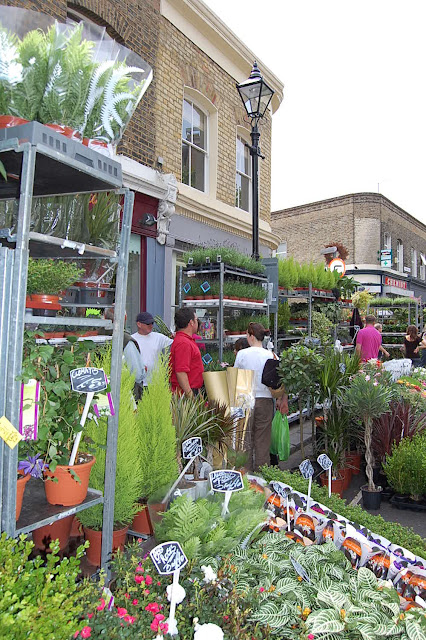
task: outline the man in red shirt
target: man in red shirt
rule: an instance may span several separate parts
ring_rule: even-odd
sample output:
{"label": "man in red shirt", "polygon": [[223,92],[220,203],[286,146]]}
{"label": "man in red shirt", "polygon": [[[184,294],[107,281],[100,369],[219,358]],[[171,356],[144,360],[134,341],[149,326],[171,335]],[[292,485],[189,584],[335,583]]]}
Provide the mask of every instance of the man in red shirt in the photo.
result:
{"label": "man in red shirt", "polygon": [[194,336],[198,328],[198,321],[194,310],[190,308],[183,308],[176,311],[175,318],[176,334],[171,347],[170,356],[170,364],[171,370],[170,379],[173,392],[184,393],[189,396],[196,394],[203,385],[203,373],[204,369],[200,351],[195,341]]}

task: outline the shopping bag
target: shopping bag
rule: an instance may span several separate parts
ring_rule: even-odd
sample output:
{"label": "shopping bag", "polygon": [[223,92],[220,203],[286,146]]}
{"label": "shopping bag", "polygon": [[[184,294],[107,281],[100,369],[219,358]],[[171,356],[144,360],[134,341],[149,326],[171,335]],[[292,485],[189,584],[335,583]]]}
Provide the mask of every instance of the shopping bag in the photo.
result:
{"label": "shopping bag", "polygon": [[272,422],[270,454],[277,455],[281,461],[286,461],[290,454],[290,445],[289,426],[287,416],[281,414],[280,411],[276,411]]}

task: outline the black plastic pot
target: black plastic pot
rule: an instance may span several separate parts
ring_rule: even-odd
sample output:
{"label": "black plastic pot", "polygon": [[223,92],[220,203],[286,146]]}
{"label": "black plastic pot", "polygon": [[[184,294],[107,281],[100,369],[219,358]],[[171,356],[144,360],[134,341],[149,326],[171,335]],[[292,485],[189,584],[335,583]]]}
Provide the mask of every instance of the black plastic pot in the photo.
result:
{"label": "black plastic pot", "polygon": [[361,487],[363,503],[363,507],[368,510],[376,510],[380,509],[382,494],[382,487],[377,487],[376,491],[368,491],[368,484]]}

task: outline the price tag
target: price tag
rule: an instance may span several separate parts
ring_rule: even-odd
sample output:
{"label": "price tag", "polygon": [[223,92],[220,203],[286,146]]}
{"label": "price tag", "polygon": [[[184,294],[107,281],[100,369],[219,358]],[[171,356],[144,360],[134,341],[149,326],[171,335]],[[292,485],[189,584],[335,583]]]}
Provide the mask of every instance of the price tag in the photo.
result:
{"label": "price tag", "polygon": [[331,459],[326,455],[328,454],[322,454],[318,456],[317,461],[320,466],[325,470],[327,470],[331,468],[332,467],[332,463]]}
{"label": "price tag", "polygon": [[185,284],[183,288],[184,292],[187,293],[191,290],[191,286],[189,282]]}
{"label": "price tag", "polygon": [[27,384],[21,383],[21,390],[20,414],[19,427],[19,431],[25,440],[37,440],[37,430],[38,424],[40,384],[36,379],[30,379]]}
{"label": "price tag", "polygon": [[299,466],[299,469],[302,475],[305,479],[307,479],[311,478],[314,474],[314,469],[309,459],[305,459]]}
{"label": "price tag", "polygon": [[203,448],[202,441],[201,437],[193,437],[186,440],[182,443],[182,457],[185,459],[191,459],[196,457],[202,453]]}
{"label": "price tag", "polygon": [[91,367],[86,367],[82,368],[76,369],[70,371],[70,377],[72,390],[81,393],[94,393],[102,391],[107,388],[107,379],[104,370]]}
{"label": "price tag", "polygon": [[242,490],[244,487],[241,473],[239,471],[227,470],[216,470],[209,473],[211,487],[213,491],[220,492],[232,492]]}
{"label": "price tag", "polygon": [[5,416],[0,417],[0,436],[8,446],[12,449],[16,446],[23,437],[19,432]]}
{"label": "price tag", "polygon": [[213,359],[210,354],[206,353],[202,358],[203,363],[206,365],[208,365]]}
{"label": "price tag", "polygon": [[291,492],[289,488],[283,485],[284,484],[278,481],[273,481],[270,485],[273,491],[279,496],[285,500],[288,496],[290,492]]}
{"label": "price tag", "polygon": [[172,541],[173,542],[168,542],[158,545],[150,551],[150,556],[158,573],[162,575],[172,574],[177,571],[179,571],[186,565],[188,561],[179,543]]}
{"label": "price tag", "polygon": [[210,288],[211,288],[209,283],[206,281],[200,285],[200,287],[204,293],[208,293],[206,292],[210,290]]}

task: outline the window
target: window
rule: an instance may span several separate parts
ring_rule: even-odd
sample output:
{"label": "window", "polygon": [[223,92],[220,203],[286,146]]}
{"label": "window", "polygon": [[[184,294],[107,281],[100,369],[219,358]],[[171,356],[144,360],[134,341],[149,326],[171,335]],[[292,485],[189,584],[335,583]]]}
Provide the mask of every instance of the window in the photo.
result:
{"label": "window", "polygon": [[384,236],[383,248],[387,250],[391,250],[392,246],[391,238],[391,234],[385,231]]}
{"label": "window", "polygon": [[182,137],[182,183],[202,191],[206,191],[206,185],[207,143],[207,115],[188,98],[185,98],[183,104]]}
{"label": "window", "polygon": [[282,241],[279,245],[276,251],[276,255],[279,259],[283,259],[287,258],[287,243],[286,241]]}
{"label": "window", "polygon": [[417,278],[418,271],[417,266],[417,250],[413,248],[411,248],[411,276]]}
{"label": "window", "polygon": [[401,272],[403,272],[404,257],[403,254],[403,244],[402,242],[399,238],[397,241],[397,254],[396,258],[397,262],[397,270]]}
{"label": "window", "polygon": [[248,212],[251,210],[251,192],[252,188],[251,173],[251,160],[250,151],[245,140],[239,135],[237,135],[236,150],[236,195],[235,206]]}
{"label": "window", "polygon": [[422,280],[426,280],[426,258],[425,254],[421,253],[420,254],[420,277]]}

